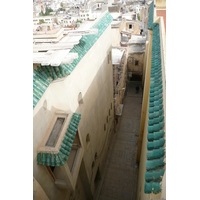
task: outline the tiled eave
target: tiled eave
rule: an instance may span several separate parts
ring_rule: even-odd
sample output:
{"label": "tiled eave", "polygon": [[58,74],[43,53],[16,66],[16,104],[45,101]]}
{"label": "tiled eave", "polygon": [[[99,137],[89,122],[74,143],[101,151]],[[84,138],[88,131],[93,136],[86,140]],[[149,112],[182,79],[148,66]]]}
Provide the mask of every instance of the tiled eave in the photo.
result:
{"label": "tiled eave", "polygon": [[148,119],[148,123],[147,132],[148,130],[147,138],[148,142],[147,143],[146,162],[145,183],[144,188],[144,192],[148,194],[152,193],[156,194],[160,192],[162,188],[161,183],[165,170],[165,139],[164,134],[165,136],[164,125],[165,127],[164,117],[165,115],[163,105],[163,85],[161,59],[160,35],[159,24],[153,23],[152,28],[153,32],[152,43],[151,71],[150,81],[149,104]]}
{"label": "tiled eave", "polygon": [[72,117],[68,127],[66,131],[60,147],[58,152],[57,153],[50,151],[39,151],[37,155],[37,164],[41,165],[52,166],[61,166],[65,164],[68,159],[74,139],[76,134],[81,117],[81,115],[76,113],[74,113]]}
{"label": "tiled eave", "polygon": [[154,1],[152,1],[152,3],[150,5],[149,12],[148,25],[148,29],[151,30],[153,29],[153,25],[154,13]]}

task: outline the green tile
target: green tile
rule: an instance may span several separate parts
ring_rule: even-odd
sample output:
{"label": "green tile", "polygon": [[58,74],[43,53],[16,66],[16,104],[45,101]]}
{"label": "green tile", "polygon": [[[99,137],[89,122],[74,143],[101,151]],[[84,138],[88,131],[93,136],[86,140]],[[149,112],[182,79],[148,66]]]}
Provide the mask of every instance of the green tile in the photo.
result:
{"label": "green tile", "polygon": [[155,194],[159,193],[161,191],[162,185],[159,183],[155,182],[151,183],[145,182],[144,191],[146,194],[154,193]]}
{"label": "green tile", "polygon": [[148,171],[145,172],[145,180],[146,182],[157,181],[161,181],[162,178],[164,174],[165,170],[163,169],[159,170],[155,170],[150,172]]}

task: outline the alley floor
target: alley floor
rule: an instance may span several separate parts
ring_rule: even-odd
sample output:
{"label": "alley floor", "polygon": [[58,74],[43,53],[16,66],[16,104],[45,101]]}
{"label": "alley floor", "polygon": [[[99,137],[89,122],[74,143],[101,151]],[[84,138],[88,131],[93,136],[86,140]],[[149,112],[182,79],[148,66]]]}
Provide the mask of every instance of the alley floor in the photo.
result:
{"label": "alley floor", "polygon": [[[111,143],[110,149],[107,158],[104,175],[103,175],[98,195],[96,200],[136,200],[137,190],[138,169],[135,164],[136,164],[137,151],[139,135],[140,123],[142,103],[142,88],[140,82],[129,82],[127,89],[127,94],[124,98],[123,102],[124,106],[122,114],[120,118],[116,127],[116,132]],[[136,88],[137,84],[140,88],[138,93],[136,93]]]}

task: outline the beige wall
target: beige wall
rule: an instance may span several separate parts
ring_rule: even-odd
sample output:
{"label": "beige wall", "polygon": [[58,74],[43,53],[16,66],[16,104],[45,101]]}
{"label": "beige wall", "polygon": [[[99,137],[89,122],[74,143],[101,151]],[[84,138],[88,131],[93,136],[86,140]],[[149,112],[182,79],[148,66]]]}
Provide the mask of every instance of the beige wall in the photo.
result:
{"label": "beige wall", "polygon": [[40,185],[34,177],[33,178],[33,200],[41,200],[41,199],[45,200],[49,200],[49,199]]}
{"label": "beige wall", "polygon": [[[146,65],[145,76],[145,81],[143,99],[141,117],[140,131],[138,147],[139,151],[141,147],[141,152],[138,152],[137,153],[140,158],[137,158],[138,161],[139,159],[139,170],[138,181],[137,196],[137,200],[148,200],[150,199],[150,195],[144,193],[145,174],[146,168],[146,160],[147,140],[147,131],[148,121],[149,97],[150,78],[151,60],[151,55],[152,49],[151,51],[152,45],[152,34],[149,34],[149,39],[148,43],[149,43],[148,47],[146,50],[147,55],[146,58],[147,60],[145,61]],[[142,142],[142,144],[140,147],[140,142]]]}
{"label": "beige wall", "polygon": [[[135,31],[140,30],[140,23],[138,22],[134,22],[136,23],[130,22],[130,24],[127,20],[126,25],[126,30],[129,30],[134,32]],[[132,26],[132,29],[129,29],[129,24],[133,25]]]}
{"label": "beige wall", "polygon": [[166,0],[156,0],[155,3],[156,5],[156,9],[161,10],[165,10],[166,8]]}
{"label": "beige wall", "polygon": [[[143,72],[143,67],[144,57],[144,53],[135,53],[133,54],[129,54],[128,59],[128,69],[130,72],[131,70],[133,74],[140,74],[140,72]],[[137,60],[139,61],[138,66],[135,65],[135,61]]]}
{"label": "beige wall", "polygon": [[125,29],[126,27],[126,20],[127,19],[123,18],[120,24],[119,28],[112,28],[111,31],[112,38],[111,36],[112,42],[112,46],[115,47],[120,47],[121,35],[121,31]]}
{"label": "beige wall", "polygon": [[[76,112],[81,113],[81,120],[79,124],[79,132],[83,145],[84,151],[83,160],[85,164],[86,181],[91,182],[91,193],[95,195],[94,180],[98,165],[100,169],[100,173],[103,173],[103,166],[106,154],[108,148],[110,129],[113,130],[113,118],[114,114],[113,95],[113,75],[111,59],[109,57],[109,65],[107,57],[111,49],[111,26],[109,26],[93,46],[81,60],[70,76],[51,83],[34,109],[33,114],[33,173],[35,178],[44,190],[49,199],[60,199],[69,198],[71,192],[68,190],[60,190],[56,188],[53,181],[46,170],[45,167],[37,165],[37,150],[43,139],[53,118],[55,112],[60,110],[66,112]],[[86,136],[88,132],[91,139],[89,149],[86,148]],[[81,91],[83,98],[83,104],[78,105],[78,95]],[[97,152],[97,156],[101,156],[96,161],[92,171],[92,163],[94,160],[95,152]],[[107,124],[106,119],[109,112],[109,108],[111,113]],[[86,187],[80,183],[78,187],[82,188]],[[47,106],[43,108],[43,104],[46,100]],[[104,131],[104,122],[106,125],[106,131]],[[111,107],[111,102],[112,104],[112,110]]]}
{"label": "beige wall", "polygon": [[142,21],[143,23],[144,19],[144,7],[142,7],[140,13],[140,21]]}
{"label": "beige wall", "polygon": [[112,46],[115,47],[120,47],[121,36],[119,30],[119,28],[113,28],[111,29],[112,39]]}
{"label": "beige wall", "polygon": [[[144,191],[145,176],[146,166],[146,159],[147,143],[147,134],[148,118],[148,113],[146,114],[145,123],[143,136],[142,147],[140,160],[139,167],[138,183],[137,196],[137,200],[150,200],[150,194],[145,194]],[[147,103],[147,109],[148,111],[149,106]]]}
{"label": "beige wall", "polygon": [[126,25],[126,20],[127,19],[123,18],[120,25],[119,32],[120,32],[125,29]]}

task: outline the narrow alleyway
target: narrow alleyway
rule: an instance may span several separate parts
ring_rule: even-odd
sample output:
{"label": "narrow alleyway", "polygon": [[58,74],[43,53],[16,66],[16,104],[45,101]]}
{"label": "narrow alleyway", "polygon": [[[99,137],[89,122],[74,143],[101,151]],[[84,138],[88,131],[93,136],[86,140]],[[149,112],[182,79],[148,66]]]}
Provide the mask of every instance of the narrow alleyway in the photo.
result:
{"label": "narrow alleyway", "polygon": [[[142,91],[141,82],[129,82],[126,95],[123,102],[124,106],[123,112],[120,118],[116,127],[116,132],[112,141],[107,159],[105,170],[104,174],[102,178],[101,184],[97,198],[97,200],[136,200],[137,187],[138,169],[135,165],[137,154],[138,140],[140,125],[141,112],[142,102]],[[136,93],[136,88],[137,84],[140,88],[138,93]]]}

